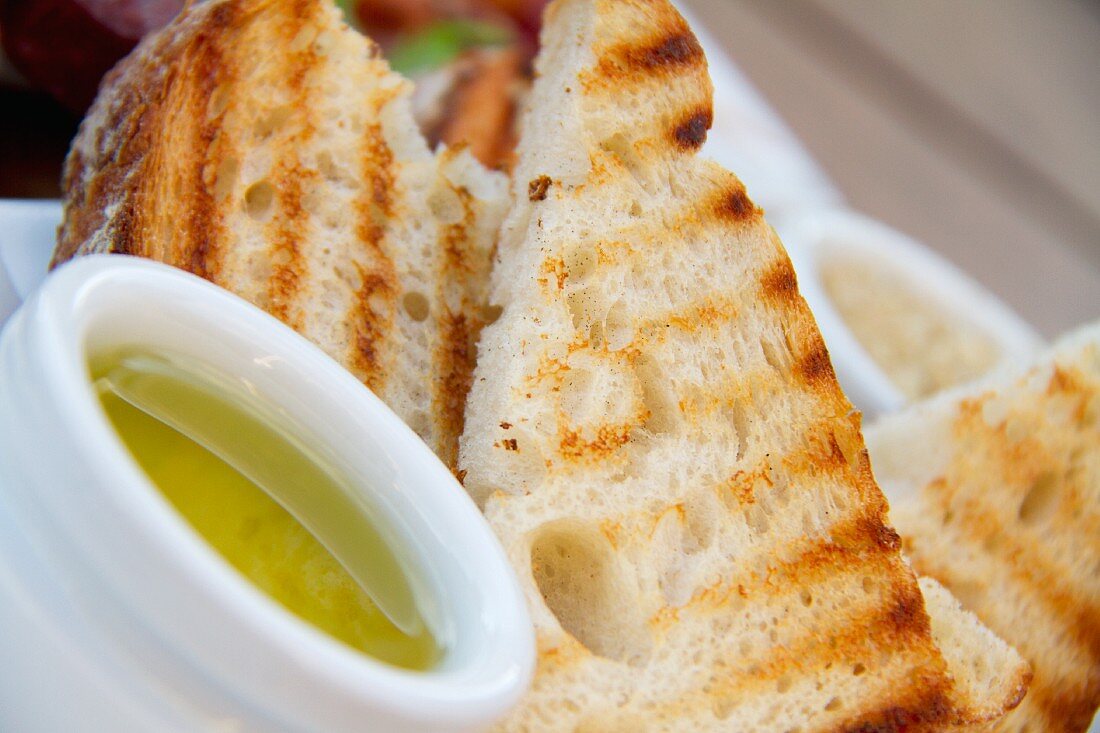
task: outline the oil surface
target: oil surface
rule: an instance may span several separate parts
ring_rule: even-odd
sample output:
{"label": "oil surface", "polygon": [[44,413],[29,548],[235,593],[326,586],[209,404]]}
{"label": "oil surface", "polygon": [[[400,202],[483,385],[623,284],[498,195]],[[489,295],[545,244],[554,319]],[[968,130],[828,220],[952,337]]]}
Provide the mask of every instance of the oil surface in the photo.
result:
{"label": "oil surface", "polygon": [[[390,664],[413,670],[427,670],[439,660],[442,650],[422,619],[410,586],[391,548],[352,505],[345,487],[275,426],[244,409],[216,383],[159,354],[132,353],[95,364],[93,371],[101,403],[114,428],[147,476],[189,524],[239,572],[291,612],[347,645]],[[317,535],[336,542],[341,556],[354,558],[356,577],[274,496],[327,533]]]}

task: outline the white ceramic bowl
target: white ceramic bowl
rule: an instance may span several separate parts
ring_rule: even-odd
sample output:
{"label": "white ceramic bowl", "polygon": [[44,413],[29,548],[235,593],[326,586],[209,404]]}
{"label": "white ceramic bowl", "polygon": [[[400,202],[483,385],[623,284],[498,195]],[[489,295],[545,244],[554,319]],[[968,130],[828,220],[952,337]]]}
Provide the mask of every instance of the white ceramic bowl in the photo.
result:
{"label": "white ceramic bowl", "polygon": [[801,212],[781,219],[776,227],[788,251],[798,278],[799,288],[813,312],[830,353],[837,376],[853,404],[870,417],[892,412],[904,406],[909,400],[868,353],[838,311],[822,283],[821,267],[835,258],[854,259],[868,263],[895,279],[908,284],[913,292],[921,294],[935,310],[952,319],[967,323],[989,338],[998,355],[989,372],[1006,362],[1032,356],[1043,343],[1033,329],[998,299],[957,268],[911,238],[873,219],[841,208]]}
{"label": "white ceramic bowl", "polygon": [[[115,255],[77,259],[54,273],[8,322],[0,341],[0,727],[14,731],[98,730],[353,731],[456,731],[482,728],[504,713],[524,691],[534,666],[533,632],[515,577],[487,523],[457,482],[416,435],[354,377],[287,327],[219,287],[164,265]],[[439,666],[423,673],[400,670],[360,654],[296,618],[245,580],[196,534],[150,484],[107,423],[88,378],[88,354],[131,345],[174,350],[251,384],[342,461],[422,570],[441,609],[436,619],[452,642]]]}

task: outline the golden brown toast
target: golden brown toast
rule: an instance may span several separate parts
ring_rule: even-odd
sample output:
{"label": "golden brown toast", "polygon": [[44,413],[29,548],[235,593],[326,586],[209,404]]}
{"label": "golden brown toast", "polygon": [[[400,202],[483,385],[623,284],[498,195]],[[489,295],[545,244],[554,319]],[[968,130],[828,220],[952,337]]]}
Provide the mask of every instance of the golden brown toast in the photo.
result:
{"label": "golden brown toast", "polygon": [[[702,50],[681,16],[664,0],[559,0],[547,9],[532,101],[523,121],[513,193],[492,276],[491,301],[504,311],[483,333],[459,456],[467,488],[483,506],[524,586],[537,629],[539,661],[533,689],[501,729],[513,731],[915,731],[986,725],[1019,699],[1026,685],[1027,665],[941,593],[934,596],[944,623],[932,627],[917,579],[901,555],[899,538],[886,522],[886,501],[873,480],[856,413],[839,388],[826,350],[782,246],[735,176],[695,155],[711,123],[711,87]],[[936,641],[951,645],[951,669]],[[963,674],[965,664],[988,674]]]}
{"label": "golden brown toast", "polygon": [[998,725],[997,731],[1086,731],[1100,703],[1100,327],[1099,323],[1068,337],[1028,370],[1003,374],[881,420],[866,433],[876,474],[891,498],[892,514],[916,569],[941,581],[990,628],[1017,647],[1033,668],[1034,680],[1021,705]]}
{"label": "golden brown toast", "polygon": [[481,324],[489,255],[506,202],[506,179],[483,169],[464,151],[446,150],[434,156],[416,130],[410,110],[411,85],[390,70],[373,43],[345,25],[337,8],[327,0],[215,0],[194,5],[164,30],[148,38],[107,77],[68,157],[64,182],[65,213],[54,264],[83,253],[114,252],[154,258],[203,276],[260,306],[314,341],[376,392],[452,466],[473,359],[472,347]]}
{"label": "golden brown toast", "polygon": [[[983,637],[946,595],[928,592],[935,623],[884,519],[885,503],[870,477],[856,416],[840,392],[783,250],[733,175],[693,158],[710,122],[710,88],[698,43],[665,2],[559,4],[552,11],[543,71],[542,94],[528,118],[513,211],[493,283],[506,320],[487,340],[480,393],[468,404],[480,422],[466,430],[468,486],[482,501],[523,576],[539,626],[542,660],[535,690],[506,728],[537,730],[769,730],[797,720],[802,729],[924,730],[986,725],[1019,698],[1027,671],[997,639]],[[90,252],[121,252],[160,259],[211,279],[262,306],[314,340],[371,386],[445,458],[452,460],[473,356],[469,345],[483,322],[488,255],[501,210],[501,182],[460,151],[433,157],[413,127],[406,84],[321,0],[217,0],[196,6],[111,73],[73,148],[66,174],[66,216],[55,261]],[[1000,676],[952,674],[966,663],[1002,669]]]}

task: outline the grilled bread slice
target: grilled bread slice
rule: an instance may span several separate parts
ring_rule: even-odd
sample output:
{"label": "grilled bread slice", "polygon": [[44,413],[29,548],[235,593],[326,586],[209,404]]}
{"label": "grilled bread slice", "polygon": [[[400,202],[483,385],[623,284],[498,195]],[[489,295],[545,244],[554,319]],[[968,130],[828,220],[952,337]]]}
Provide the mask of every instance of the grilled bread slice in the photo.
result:
{"label": "grilled bread slice", "polygon": [[1027,372],[1000,375],[976,387],[949,394],[880,421],[866,434],[876,474],[891,498],[892,514],[917,570],[941,581],[994,631],[1016,646],[1031,664],[1035,677],[1024,701],[996,730],[1006,731],[1085,731],[1100,703],[1100,323],[1067,338]]}
{"label": "grilled bread slice", "polygon": [[[533,689],[503,728],[515,731],[704,731],[929,730],[988,723],[1021,697],[1028,672],[1020,659],[941,592],[933,595],[940,623],[931,624],[917,580],[901,555],[899,538],[886,523],[887,505],[871,474],[857,415],[837,385],[827,352],[780,243],[733,174],[695,156],[711,122],[711,88],[701,48],[679,14],[664,0],[557,0],[546,12],[535,86],[522,126],[510,211],[499,244],[489,298],[504,311],[483,333],[459,454],[466,487],[482,505],[522,580],[536,625],[540,657]],[[947,661],[935,641],[951,646]]]}
{"label": "grilled bread slice", "polygon": [[145,40],[106,80],[71,149],[64,178],[64,218],[54,262],[94,252],[116,252],[153,258],[199,274],[261,306],[316,343],[374,390],[452,466],[473,362],[471,348],[481,324],[491,248],[508,199],[505,177],[485,170],[465,151],[445,150],[434,156],[417,131],[410,109],[411,84],[391,71],[373,43],[346,26],[330,0],[214,0],[194,5],[167,28]]}

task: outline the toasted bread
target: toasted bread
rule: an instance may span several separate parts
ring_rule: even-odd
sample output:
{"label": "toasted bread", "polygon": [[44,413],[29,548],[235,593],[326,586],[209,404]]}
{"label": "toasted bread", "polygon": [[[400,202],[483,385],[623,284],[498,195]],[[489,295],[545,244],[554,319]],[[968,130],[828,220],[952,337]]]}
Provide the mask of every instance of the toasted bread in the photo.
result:
{"label": "toasted bread", "polygon": [[[939,593],[940,629],[929,621],[920,587],[886,521],[887,505],[871,474],[858,417],[838,386],[824,344],[798,288],[788,256],[735,175],[695,156],[711,123],[711,87],[702,50],[680,15],[664,0],[557,0],[546,12],[535,86],[522,124],[512,203],[499,244],[489,298],[503,313],[483,334],[458,460],[467,486],[498,533],[524,586],[536,625],[540,657],[533,689],[502,729],[517,731],[690,731],[931,730],[987,725],[1021,697],[1028,673],[1020,658]],[[977,657],[997,669],[972,675],[959,666]],[[952,650],[948,661],[936,644],[936,635]]]}
{"label": "toasted bread", "polygon": [[880,421],[866,435],[876,474],[891,498],[892,514],[916,569],[939,580],[994,631],[1016,646],[1033,667],[1034,680],[1022,704],[996,727],[1000,731],[1085,731],[1100,703],[1100,323],[1067,338],[1026,372],[1002,373],[976,386],[956,391]]}
{"label": "toasted bread", "polygon": [[472,364],[472,346],[481,324],[490,252],[508,196],[505,177],[485,171],[465,151],[445,150],[434,156],[416,130],[410,108],[411,85],[390,70],[374,44],[344,24],[337,8],[328,0],[216,0],[194,5],[164,30],[148,38],[107,77],[68,157],[64,181],[64,217],[54,264],[83,253],[116,252],[153,258],[199,274],[264,308],[311,339],[370,386],[452,466]]}

